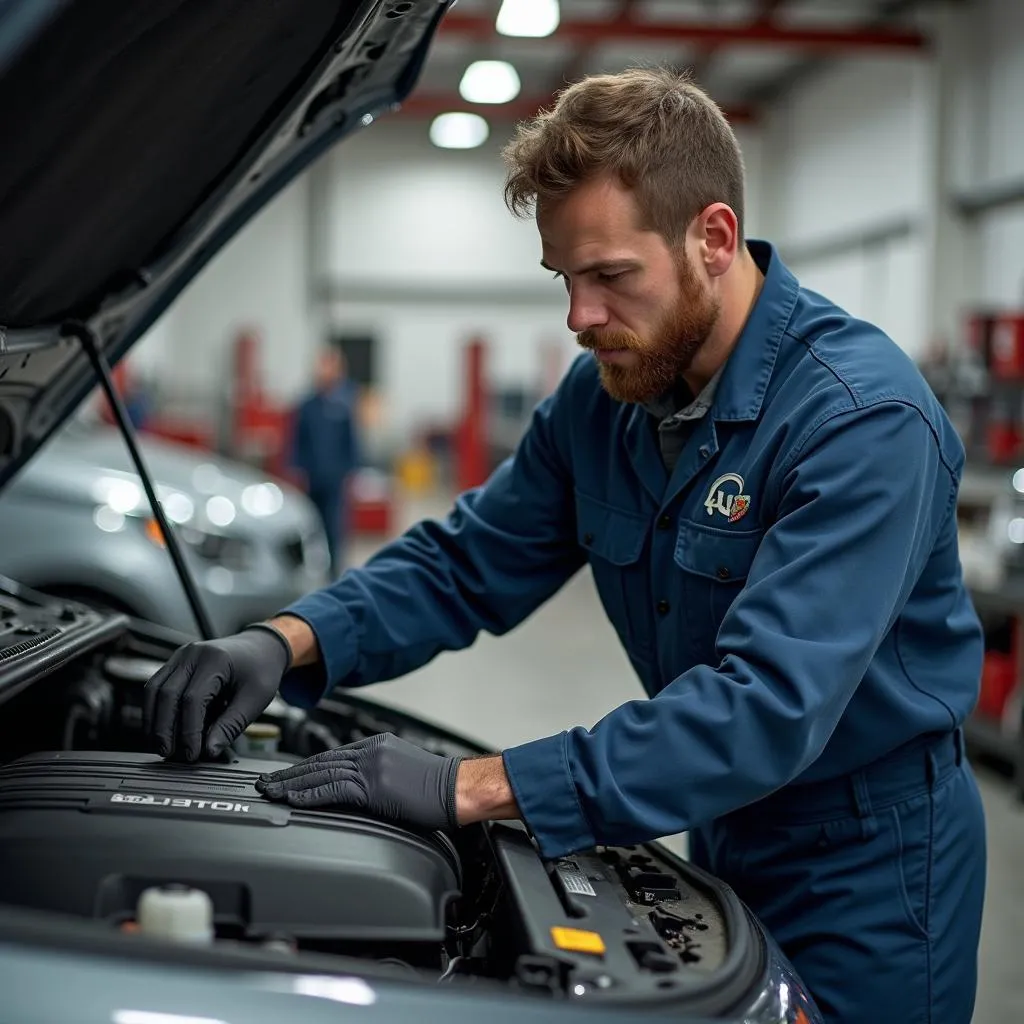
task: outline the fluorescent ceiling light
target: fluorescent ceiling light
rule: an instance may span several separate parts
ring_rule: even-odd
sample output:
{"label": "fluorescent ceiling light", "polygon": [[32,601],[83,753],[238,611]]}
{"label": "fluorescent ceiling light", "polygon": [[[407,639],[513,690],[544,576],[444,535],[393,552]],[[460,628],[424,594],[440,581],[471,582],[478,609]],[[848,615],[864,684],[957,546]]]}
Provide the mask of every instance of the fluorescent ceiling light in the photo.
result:
{"label": "fluorescent ceiling light", "polygon": [[558,0],[504,0],[496,21],[496,29],[501,35],[523,37],[543,37],[551,35],[559,25],[560,13]]}
{"label": "fluorescent ceiling light", "polygon": [[463,76],[459,87],[461,96],[468,102],[486,104],[502,104],[513,100],[521,91],[521,82],[515,68],[505,61],[481,60],[470,64]]}
{"label": "fluorescent ceiling light", "polygon": [[473,113],[451,112],[442,114],[435,118],[430,127],[430,138],[433,144],[441,148],[458,149],[470,149],[482,145],[489,135],[489,126],[485,119]]}

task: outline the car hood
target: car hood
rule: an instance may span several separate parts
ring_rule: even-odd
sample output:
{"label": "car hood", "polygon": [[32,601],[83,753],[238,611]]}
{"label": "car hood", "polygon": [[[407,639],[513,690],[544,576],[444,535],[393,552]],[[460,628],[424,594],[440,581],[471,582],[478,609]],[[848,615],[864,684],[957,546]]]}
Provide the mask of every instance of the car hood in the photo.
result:
{"label": "car hood", "polygon": [[115,364],[216,252],[303,168],[342,137],[392,109],[412,91],[432,37],[452,0],[109,0],[99,18],[92,0],[4,0],[0,5],[0,136],[8,140],[0,168],[0,488],[89,394],[96,379],[71,325],[88,327],[108,359]]}
{"label": "car hood", "polygon": [[[318,524],[314,507],[300,491],[251,467],[144,435],[137,441],[166,511],[176,522],[243,535],[254,530],[306,534]],[[125,504],[125,494],[133,505],[120,510],[146,514],[148,503],[119,431],[109,426],[63,430],[50,440],[7,490],[11,494],[30,491],[67,501]]]}

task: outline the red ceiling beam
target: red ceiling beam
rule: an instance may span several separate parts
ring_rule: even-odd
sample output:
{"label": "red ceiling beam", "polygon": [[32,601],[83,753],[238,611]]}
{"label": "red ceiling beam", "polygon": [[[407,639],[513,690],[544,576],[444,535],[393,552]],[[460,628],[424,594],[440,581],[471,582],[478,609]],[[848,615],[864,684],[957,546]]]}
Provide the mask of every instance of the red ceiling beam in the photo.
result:
{"label": "red ceiling beam", "polygon": [[[577,47],[568,66],[564,69],[561,80],[555,84],[559,87],[565,83],[572,83],[582,76],[591,57],[599,45],[598,41],[594,41]],[[620,0],[619,6],[610,20],[612,26],[621,23],[626,24],[631,22],[637,0]]]}
{"label": "red ceiling beam", "polygon": [[[700,84],[707,75],[709,70],[722,47],[711,44],[703,47],[703,52],[693,64],[691,70],[695,80]],[[761,0],[756,13],[751,23],[757,25],[772,24],[776,11],[784,0]]]}
{"label": "red ceiling beam", "polygon": [[[822,51],[877,50],[921,51],[928,46],[927,36],[919,32],[901,29],[800,27],[772,22],[729,25],[704,22],[651,23],[619,18],[612,21],[563,21],[553,34],[543,39],[517,39],[518,42],[542,43],[546,40],[569,42],[581,45],[622,42],[687,43],[705,46],[741,45],[777,45]],[[492,41],[503,38],[496,32],[493,18],[478,15],[451,13],[441,22],[440,31],[443,35],[468,37],[478,41]]]}
{"label": "red ceiling beam", "polygon": [[[554,97],[522,96],[507,104],[476,104],[465,101],[458,94],[413,92],[402,104],[396,116],[414,119],[430,119],[440,114],[450,112],[472,112],[494,121],[516,121],[525,120],[553,104]],[[750,123],[755,120],[755,112],[750,108],[725,108],[724,113],[733,124]]]}

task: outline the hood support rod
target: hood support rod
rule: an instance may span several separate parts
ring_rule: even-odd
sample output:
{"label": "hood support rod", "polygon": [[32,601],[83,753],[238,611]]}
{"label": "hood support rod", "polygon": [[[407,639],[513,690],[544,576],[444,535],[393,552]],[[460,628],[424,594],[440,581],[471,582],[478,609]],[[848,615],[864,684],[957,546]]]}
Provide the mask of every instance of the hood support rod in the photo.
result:
{"label": "hood support rod", "polygon": [[115,388],[110,367],[98,343],[94,332],[85,324],[76,321],[63,324],[62,335],[76,338],[87,355],[112,410],[122,436],[143,486],[151,509],[175,568],[202,639],[213,639],[216,635],[197,589],[191,573],[184,560],[179,540],[173,531],[158,500],[151,476],[139,451],[136,434],[123,403]]}

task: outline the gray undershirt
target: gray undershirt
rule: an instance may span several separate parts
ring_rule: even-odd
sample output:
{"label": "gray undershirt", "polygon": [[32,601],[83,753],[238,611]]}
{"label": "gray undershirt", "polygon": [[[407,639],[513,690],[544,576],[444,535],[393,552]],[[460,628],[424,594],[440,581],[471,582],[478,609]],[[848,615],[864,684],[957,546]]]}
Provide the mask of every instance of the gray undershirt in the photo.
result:
{"label": "gray undershirt", "polygon": [[644,404],[644,408],[658,421],[658,439],[661,456],[670,476],[681,453],[697,424],[711,408],[725,364],[723,364],[695,398],[682,381],[678,388]]}

